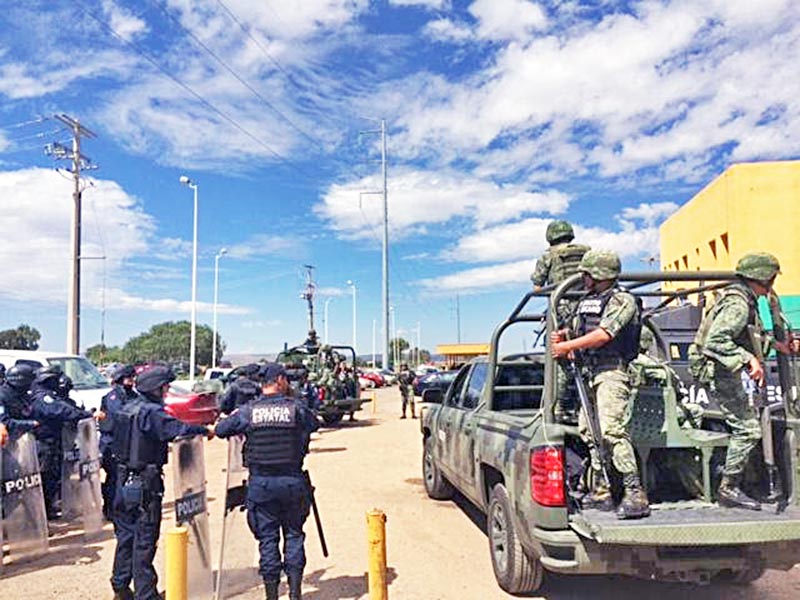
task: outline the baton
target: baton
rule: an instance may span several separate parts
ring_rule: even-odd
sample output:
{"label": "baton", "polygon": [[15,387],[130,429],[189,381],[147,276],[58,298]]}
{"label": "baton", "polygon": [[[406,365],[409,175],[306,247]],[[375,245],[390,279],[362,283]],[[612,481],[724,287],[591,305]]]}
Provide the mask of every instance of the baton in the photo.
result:
{"label": "baton", "polygon": [[310,497],[310,501],[322,550],[323,556],[327,558],[329,555],[322,524],[314,494],[315,489],[311,481],[309,471],[304,469],[303,474],[308,486]]}

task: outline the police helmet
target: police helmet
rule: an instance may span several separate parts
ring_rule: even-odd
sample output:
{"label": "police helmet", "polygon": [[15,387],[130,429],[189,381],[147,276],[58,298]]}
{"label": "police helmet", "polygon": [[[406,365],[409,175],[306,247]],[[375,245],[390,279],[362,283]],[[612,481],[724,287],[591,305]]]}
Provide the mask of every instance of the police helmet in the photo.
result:
{"label": "police helmet", "polygon": [[548,243],[552,244],[560,242],[568,242],[574,239],[574,230],[570,223],[564,220],[555,220],[548,224],[546,232],[546,239]]}
{"label": "police helmet", "polygon": [[580,262],[578,269],[580,272],[589,274],[594,280],[599,281],[614,279],[618,277],[621,271],[621,263],[617,254],[611,251],[597,250],[590,250],[585,253]]}
{"label": "police helmet", "polygon": [[740,277],[761,282],[767,283],[780,272],[780,265],[778,260],[773,254],[763,252],[745,254],[738,262],[735,271]]}
{"label": "police helmet", "polygon": [[123,379],[135,377],[136,373],[135,368],[131,365],[123,365],[116,368],[112,373],[111,378],[113,383],[121,383]]}
{"label": "police helmet", "polygon": [[25,389],[29,388],[35,377],[35,375],[33,367],[27,364],[16,364],[7,370],[5,378],[9,385],[17,389]]}
{"label": "police helmet", "polygon": [[36,372],[34,382],[41,386],[51,389],[54,389],[57,385],[59,379],[63,373],[60,365],[54,364],[41,367]]}
{"label": "police helmet", "polygon": [[241,368],[240,375],[252,380],[257,380],[260,369],[260,365],[256,363],[249,363]]}
{"label": "police helmet", "polygon": [[58,384],[58,388],[60,392],[64,395],[68,395],[73,388],[73,383],[71,378],[65,374],[62,373],[59,377]]}
{"label": "police helmet", "polygon": [[6,371],[6,368],[4,364],[0,363],[0,381],[2,381],[4,379]]}
{"label": "police helmet", "polygon": [[136,387],[139,392],[144,393],[152,393],[158,391],[162,386],[175,380],[175,375],[170,367],[158,365],[150,368],[139,374],[136,379]]}

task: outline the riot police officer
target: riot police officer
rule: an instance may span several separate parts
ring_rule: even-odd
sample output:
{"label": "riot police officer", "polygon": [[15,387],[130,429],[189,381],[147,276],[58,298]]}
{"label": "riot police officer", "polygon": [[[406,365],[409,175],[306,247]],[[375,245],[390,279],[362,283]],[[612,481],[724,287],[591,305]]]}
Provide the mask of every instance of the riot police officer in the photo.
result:
{"label": "riot police officer", "polygon": [[[163,398],[175,377],[170,367],[156,366],[138,375],[135,385],[139,395],[127,402],[114,416],[113,439],[114,452],[119,462],[119,475],[113,507],[113,520],[117,544],[111,583],[117,599],[153,600],[160,597],[157,592],[157,577],[153,564],[160,528],[163,491],[163,466],[167,463],[168,443],[178,437],[190,435],[206,435],[213,438],[213,428],[186,424],[167,414],[163,406]],[[131,593],[129,586],[133,580],[135,595]]]}
{"label": "riot police officer", "polygon": [[[307,452],[310,433],[319,427],[313,414],[303,402],[286,397],[289,385],[284,366],[269,362],[261,368],[262,395],[240,408],[217,424],[215,431],[218,436],[224,438],[239,434],[246,434],[245,458],[250,473],[247,494],[248,525],[259,542],[260,558],[260,573],[265,583],[267,600],[277,600],[279,583],[282,569],[287,573],[290,600],[300,600],[302,577],[306,562],[305,558],[303,524],[309,513],[310,503],[310,491],[302,472],[303,459]],[[281,531],[284,539],[284,555],[282,560],[279,548]]]}
{"label": "riot police officer", "polygon": [[128,401],[135,399],[137,395],[134,389],[135,368],[130,365],[121,365],[112,372],[111,380],[113,385],[111,391],[102,398],[100,408],[102,415],[99,426],[100,432],[99,448],[101,455],[101,465],[106,475],[101,487],[103,502],[103,513],[107,520],[111,520],[113,499],[116,488],[118,464],[113,451],[113,439],[114,417]]}
{"label": "riot police officer", "polygon": [[3,383],[5,379],[6,369],[5,365],[2,363],[0,363],[0,384],[2,384]]}
{"label": "riot police officer", "polygon": [[42,480],[46,512],[48,520],[57,518],[55,507],[56,497],[60,490],[63,452],[62,443],[62,431],[65,423],[73,423],[92,416],[90,412],[78,408],[62,400],[56,392],[62,371],[59,365],[50,365],[38,369],[31,389],[32,399],[32,417],[42,424],[35,432],[37,441],[38,457],[42,474]]}
{"label": "riot police officer", "polygon": [[10,435],[18,435],[35,429],[39,424],[32,416],[29,388],[34,379],[35,375],[33,368],[26,364],[17,364],[7,370],[5,379],[0,386],[0,424],[3,424]]}
{"label": "riot police officer", "polygon": [[227,414],[232,413],[237,407],[247,403],[260,394],[260,389],[257,380],[259,365],[254,363],[250,363],[241,368],[240,375],[232,382],[231,382],[220,398],[219,405],[220,412]]}
{"label": "riot police officer", "polygon": [[[649,502],[640,481],[636,458],[630,438],[629,426],[632,413],[632,402],[628,364],[638,355],[641,329],[641,306],[634,296],[618,287],[617,281],[621,268],[619,257],[613,252],[591,250],[584,255],[579,265],[588,294],[578,303],[573,323],[574,339],[565,339],[570,332],[566,330],[553,332],[551,340],[551,353],[556,358],[562,358],[573,352],[582,351],[590,374],[601,431],[602,440],[592,440],[591,436],[584,434],[584,438],[591,445],[598,443],[606,444],[614,466],[623,478],[624,494],[617,511],[618,519],[638,518],[650,515]],[[596,473],[594,490],[584,500],[584,506],[607,510],[613,509],[611,490],[600,476],[599,454],[595,450],[592,454],[592,466]],[[588,432],[584,421],[588,416],[581,413],[581,431]]]}

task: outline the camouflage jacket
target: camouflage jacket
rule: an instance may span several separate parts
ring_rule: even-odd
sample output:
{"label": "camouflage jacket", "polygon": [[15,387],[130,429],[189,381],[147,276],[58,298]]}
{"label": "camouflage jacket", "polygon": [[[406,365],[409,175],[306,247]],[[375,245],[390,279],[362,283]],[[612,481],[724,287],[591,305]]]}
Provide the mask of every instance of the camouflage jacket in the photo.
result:
{"label": "camouflage jacket", "polygon": [[554,245],[547,249],[537,262],[531,277],[534,286],[542,286],[559,283],[575,273],[582,257],[590,248],[585,245],[569,243],[562,243]]}

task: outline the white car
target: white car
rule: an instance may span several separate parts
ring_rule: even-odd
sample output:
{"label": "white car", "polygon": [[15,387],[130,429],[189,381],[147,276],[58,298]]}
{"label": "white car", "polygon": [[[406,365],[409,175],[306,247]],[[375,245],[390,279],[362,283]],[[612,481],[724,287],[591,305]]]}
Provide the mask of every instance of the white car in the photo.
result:
{"label": "white car", "polygon": [[35,369],[48,365],[59,365],[64,373],[71,378],[73,385],[71,396],[78,404],[82,404],[88,410],[100,408],[101,398],[111,390],[109,383],[100,373],[96,367],[85,357],[64,353],[41,351],[29,351],[0,349],[0,361],[7,369],[17,364],[28,364]]}

